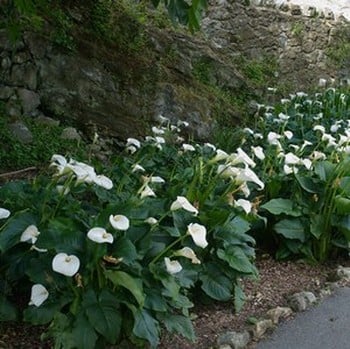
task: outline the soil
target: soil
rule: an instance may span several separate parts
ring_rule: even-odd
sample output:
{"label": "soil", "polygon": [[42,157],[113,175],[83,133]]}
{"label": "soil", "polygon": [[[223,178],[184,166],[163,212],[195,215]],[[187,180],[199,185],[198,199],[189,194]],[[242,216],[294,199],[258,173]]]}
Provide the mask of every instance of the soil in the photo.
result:
{"label": "soil", "polygon": [[[243,280],[247,300],[241,312],[235,313],[232,303],[222,303],[216,302],[208,304],[197,303],[192,311],[195,317],[194,324],[197,339],[195,343],[188,342],[180,336],[172,334],[164,334],[159,349],[205,349],[214,348],[218,335],[230,331],[241,331],[250,328],[249,320],[262,319],[268,310],[277,306],[287,306],[288,296],[299,291],[309,291],[314,292],[316,296],[325,285],[334,278],[337,265],[350,266],[350,261],[335,261],[327,264],[312,266],[305,263],[296,261],[291,262],[279,262],[267,255],[260,256],[256,263],[260,273],[259,280]],[[0,328],[0,349],[46,349],[51,348],[50,342],[41,342],[40,337],[45,328],[16,323],[1,323]],[[254,349],[254,343],[250,343],[250,349]]]}

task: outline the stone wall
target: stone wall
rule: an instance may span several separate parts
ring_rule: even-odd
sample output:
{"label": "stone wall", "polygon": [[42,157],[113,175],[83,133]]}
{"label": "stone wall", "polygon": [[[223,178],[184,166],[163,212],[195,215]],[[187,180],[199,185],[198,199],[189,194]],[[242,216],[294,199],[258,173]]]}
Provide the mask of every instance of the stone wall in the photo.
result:
{"label": "stone wall", "polygon": [[[37,33],[27,32],[15,46],[11,45],[4,30],[0,32],[0,100],[4,103],[6,112],[15,122],[23,115],[35,117],[46,116],[68,122],[82,129],[89,124],[96,125],[109,135],[123,140],[128,137],[142,135],[149,124],[154,122],[159,113],[172,119],[186,119],[191,123],[193,133],[202,138],[206,138],[215,122],[215,113],[223,113],[233,122],[237,123],[242,116],[235,105],[220,100],[220,90],[235,96],[243,92],[253,99],[262,94],[258,90],[269,86],[253,86],[242,73],[238,58],[243,56],[249,60],[260,61],[276,59],[277,65],[273,74],[276,81],[287,90],[304,89],[317,85],[319,78],[329,79],[346,78],[346,71],[339,72],[338,68],[328,64],[326,50],[332,43],[337,27],[342,24],[329,17],[305,16],[296,8],[282,10],[268,7],[247,6],[241,1],[213,0],[203,21],[203,32],[194,36],[182,32],[148,27],[146,31],[153,51],[152,60],[138,65],[132,60],[138,57],[126,57],[105,46],[99,48],[99,43],[79,43],[77,51],[73,53],[54,47],[48,38]],[[206,72],[206,81],[201,81],[194,73],[197,62],[204,61],[210,62],[210,71]]]}

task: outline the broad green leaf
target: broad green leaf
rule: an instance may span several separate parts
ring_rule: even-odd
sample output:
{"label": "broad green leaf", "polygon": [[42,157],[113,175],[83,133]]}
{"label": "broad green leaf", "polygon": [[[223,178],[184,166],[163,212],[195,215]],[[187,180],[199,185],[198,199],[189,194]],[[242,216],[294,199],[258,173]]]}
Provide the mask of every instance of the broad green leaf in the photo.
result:
{"label": "broad green leaf", "polygon": [[201,287],[206,294],[212,298],[221,301],[227,301],[231,298],[233,287],[232,281],[223,275],[219,273],[215,275],[209,274],[200,275],[200,279],[202,283]]}
{"label": "broad green leaf", "polygon": [[315,172],[319,177],[321,180],[327,182],[329,178],[330,179],[334,172],[336,165],[333,164],[328,161],[320,161],[315,163]]}
{"label": "broad green leaf", "polygon": [[159,335],[160,331],[158,322],[151,316],[147,310],[143,309],[138,309],[133,312],[134,316],[134,323],[133,332],[137,337],[145,339],[149,342],[152,348],[156,348],[159,342]]}
{"label": "broad green leaf", "polygon": [[251,226],[249,222],[243,218],[239,216],[237,216],[232,220],[230,221],[229,225],[233,232],[234,232],[240,235],[241,234],[243,234],[249,231]]}
{"label": "broad green leaf", "polygon": [[123,263],[127,264],[128,265],[132,264],[138,257],[138,255],[137,250],[135,246],[129,239],[125,237],[121,237],[121,238],[117,240],[115,244],[116,244],[117,247],[116,252],[118,254],[118,258],[123,258]]}
{"label": "broad green leaf", "polygon": [[340,185],[339,185],[341,189],[346,196],[350,196],[350,177],[346,176],[348,177],[345,177],[341,178],[340,183]]}
{"label": "broad green leaf", "polygon": [[274,228],[277,233],[282,235],[283,236],[288,239],[296,239],[302,242],[306,241],[305,240],[305,236],[304,227],[302,223],[299,219],[284,219],[274,225]]}
{"label": "broad green leaf", "polygon": [[313,236],[318,240],[324,231],[325,227],[325,216],[320,214],[315,214],[311,216],[310,223],[310,231]]}
{"label": "broad green leaf", "polygon": [[224,250],[222,249],[217,249],[217,254],[219,258],[227,262],[230,266],[232,268],[242,273],[253,274],[257,274],[257,270],[253,264],[251,263],[249,259],[242,250],[239,246],[231,246]]}
{"label": "broad green leaf", "polygon": [[24,230],[30,225],[36,225],[36,216],[29,212],[25,211],[21,211],[16,213],[12,218],[9,218],[3,227],[0,232],[0,252],[4,252],[20,242],[20,238]]}
{"label": "broad green leaf", "polygon": [[32,306],[31,306],[24,310],[24,320],[31,323],[32,324],[37,325],[41,325],[49,323],[53,319],[57,312],[61,309],[61,305],[59,302],[55,303],[48,303],[48,301],[45,301],[40,307]]}
{"label": "broad green leaf", "polygon": [[335,225],[342,233],[345,237],[348,242],[350,242],[350,215],[346,215],[337,220],[337,221]]}
{"label": "broad green leaf", "polygon": [[310,193],[321,193],[323,189],[319,182],[312,178],[308,176],[302,176],[298,174],[295,175],[295,176],[298,182],[302,188],[306,191]]}
{"label": "broad green leaf", "polygon": [[160,294],[158,290],[154,289],[150,289],[146,291],[146,295],[144,307],[148,309],[157,311],[158,312],[166,312],[167,310],[167,303],[164,297]]}
{"label": "broad green leaf", "polygon": [[168,332],[175,332],[190,340],[191,341],[195,341],[196,337],[195,334],[191,320],[187,317],[179,315],[166,314],[161,316],[160,319],[165,326]]}
{"label": "broad green leaf", "polygon": [[341,215],[346,215],[350,214],[350,199],[337,195],[334,202],[335,204],[336,212]]}
{"label": "broad green leaf", "polygon": [[17,316],[18,316],[16,307],[9,302],[5,297],[4,295],[0,295],[0,322],[3,321],[12,321],[17,320]]}
{"label": "broad green leaf", "polygon": [[169,276],[162,278],[161,281],[165,289],[161,291],[164,296],[170,297],[171,299],[175,299],[179,296],[180,288],[179,284],[178,284],[174,278],[174,277],[169,275]]}
{"label": "broad green leaf", "polygon": [[105,272],[105,276],[116,286],[120,286],[128,290],[135,298],[140,306],[142,307],[144,303],[145,297],[144,292],[143,294],[142,280],[140,279],[135,278],[125,272],[121,271],[117,271],[107,270]]}
{"label": "broad green leaf", "polygon": [[263,208],[267,210],[274,215],[285,214],[292,216],[297,217],[301,215],[301,210],[295,207],[293,201],[288,199],[279,198],[277,199],[273,199],[269,201],[263,205],[261,205],[261,208]]}
{"label": "broad green leaf", "polygon": [[72,338],[74,339],[75,343],[77,349],[94,349],[96,341],[97,341],[98,337],[94,329],[88,320],[82,312],[77,317],[72,332]]}
{"label": "broad green leaf", "polygon": [[90,323],[96,331],[105,337],[112,344],[116,343],[120,333],[122,321],[122,315],[119,309],[119,303],[116,296],[112,294],[106,290],[102,290],[98,298],[93,290],[90,290],[85,293],[82,304],[88,319]]}
{"label": "broad green leaf", "polygon": [[242,308],[246,299],[245,295],[241,286],[238,282],[234,287],[234,304],[235,310],[238,314]]}

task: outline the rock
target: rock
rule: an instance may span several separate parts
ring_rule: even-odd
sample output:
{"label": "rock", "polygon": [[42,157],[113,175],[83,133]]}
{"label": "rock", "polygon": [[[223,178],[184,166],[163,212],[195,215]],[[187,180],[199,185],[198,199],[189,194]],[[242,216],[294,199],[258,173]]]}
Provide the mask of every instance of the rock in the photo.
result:
{"label": "rock", "polygon": [[219,336],[217,340],[217,344],[219,347],[222,346],[227,345],[233,349],[243,349],[246,347],[250,340],[250,335],[248,331],[241,332],[229,331]]}
{"label": "rock", "polygon": [[313,304],[316,303],[317,300],[315,296],[312,292],[310,292],[304,291],[306,292],[301,292],[293,294],[289,299],[289,303],[291,308],[295,311],[300,312],[305,310]]}
{"label": "rock", "polygon": [[35,122],[37,122],[39,124],[51,126],[59,126],[61,121],[53,119],[42,114],[40,114],[35,118]]}
{"label": "rock", "polygon": [[253,331],[253,335],[255,339],[259,339],[260,338],[265,334],[267,330],[273,328],[274,326],[273,321],[270,319],[265,319],[257,322],[254,326]]}
{"label": "rock", "polygon": [[220,349],[232,349],[232,347],[231,346],[227,344],[222,344],[224,345],[221,345],[217,348]]}
{"label": "rock", "polygon": [[81,137],[76,129],[72,127],[68,127],[63,130],[61,135],[60,138],[62,139],[71,140],[75,140],[80,141],[81,139]]}
{"label": "rock", "polygon": [[298,5],[292,4],[290,8],[290,11],[292,15],[301,15],[302,13],[301,7]]}
{"label": "rock", "polygon": [[272,320],[273,324],[278,324],[280,318],[284,318],[282,319],[289,317],[293,312],[291,308],[287,307],[277,307],[273,309],[271,309],[267,312],[267,316]]}
{"label": "rock", "polygon": [[6,100],[10,98],[15,93],[14,89],[7,86],[0,86],[0,100]]}
{"label": "rock", "polygon": [[350,267],[348,267],[338,266],[337,269],[336,273],[339,278],[343,278],[349,280],[350,280]]}
{"label": "rock", "polygon": [[11,84],[14,84],[18,86],[22,86],[27,88],[31,90],[35,90],[37,87],[37,69],[34,65],[33,63],[25,63],[23,64],[16,64],[12,66],[11,79]]}
{"label": "rock", "polygon": [[24,114],[28,114],[35,110],[40,104],[40,98],[38,94],[30,90],[26,89],[18,89],[17,93],[22,106],[22,109]]}
{"label": "rock", "polygon": [[31,132],[24,123],[20,122],[16,122],[11,124],[10,123],[9,128],[10,132],[22,143],[24,144],[28,144],[32,142],[33,140],[33,136]]}

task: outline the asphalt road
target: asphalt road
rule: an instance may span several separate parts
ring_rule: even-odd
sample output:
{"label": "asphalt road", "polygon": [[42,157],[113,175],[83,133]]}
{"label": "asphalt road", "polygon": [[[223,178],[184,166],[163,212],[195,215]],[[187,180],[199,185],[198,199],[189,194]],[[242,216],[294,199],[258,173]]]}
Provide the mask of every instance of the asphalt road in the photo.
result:
{"label": "asphalt road", "polygon": [[330,296],[321,301],[320,303],[305,311],[297,314],[294,319],[285,322],[281,324],[276,328],[271,336],[259,342],[255,349],[350,349],[350,288],[345,287],[338,289]]}

